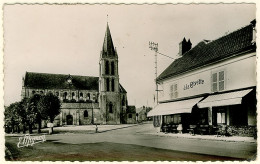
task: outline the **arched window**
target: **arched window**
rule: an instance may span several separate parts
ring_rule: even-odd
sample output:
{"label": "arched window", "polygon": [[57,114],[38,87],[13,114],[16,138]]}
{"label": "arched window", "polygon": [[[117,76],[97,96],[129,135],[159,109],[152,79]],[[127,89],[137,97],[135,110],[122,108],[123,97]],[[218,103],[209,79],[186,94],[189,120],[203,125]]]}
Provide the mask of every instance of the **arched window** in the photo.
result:
{"label": "arched window", "polygon": [[72,93],[72,99],[76,98],[75,97],[75,93],[73,91]]}
{"label": "arched window", "polygon": [[80,97],[83,97],[83,93],[81,91],[80,93]]}
{"label": "arched window", "polygon": [[113,113],[113,104],[111,102],[109,105],[109,113]]}
{"label": "arched window", "polygon": [[110,86],[109,82],[109,78],[107,78],[106,81],[106,87],[107,91],[110,91],[110,87],[108,86]]}
{"label": "arched window", "polygon": [[88,117],[88,111],[86,109],[84,112],[84,117]]}
{"label": "arched window", "polygon": [[114,75],[115,75],[115,69],[114,71],[115,67],[113,60],[111,63],[111,74]]}
{"label": "arched window", "polygon": [[111,84],[111,89],[113,93],[115,89],[115,87],[114,84],[115,86],[114,82],[115,84],[114,79],[112,79]]}
{"label": "arched window", "polygon": [[67,99],[67,92],[64,92],[63,97],[63,99]]}
{"label": "arched window", "polygon": [[105,74],[109,74],[109,61],[106,61],[105,64]]}

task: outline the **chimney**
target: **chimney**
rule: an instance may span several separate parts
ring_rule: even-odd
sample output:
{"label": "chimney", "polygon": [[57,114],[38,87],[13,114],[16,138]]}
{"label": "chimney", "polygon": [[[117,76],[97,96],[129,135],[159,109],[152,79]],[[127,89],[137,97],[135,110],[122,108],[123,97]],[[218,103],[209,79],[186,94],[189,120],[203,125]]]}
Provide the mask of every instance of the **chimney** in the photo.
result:
{"label": "chimney", "polygon": [[184,36],[183,42],[182,40],[179,44],[179,55],[181,56],[185,53],[191,49],[192,45],[191,40],[190,42],[190,38],[187,42]]}

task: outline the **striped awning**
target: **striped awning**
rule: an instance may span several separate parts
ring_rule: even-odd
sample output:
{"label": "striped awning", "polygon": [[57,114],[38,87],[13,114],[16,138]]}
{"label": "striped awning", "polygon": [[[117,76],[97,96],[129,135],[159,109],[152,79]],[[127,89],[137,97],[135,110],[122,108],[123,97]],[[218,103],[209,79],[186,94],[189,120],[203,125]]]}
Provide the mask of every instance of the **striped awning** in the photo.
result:
{"label": "striped awning", "polygon": [[246,90],[236,91],[232,92],[219,94],[213,95],[208,96],[207,98],[202,101],[198,103],[198,107],[200,108],[213,107],[223,106],[234,105],[241,104],[242,102],[242,98],[254,89],[248,89]]}
{"label": "striped awning", "polygon": [[194,106],[204,97],[201,97],[197,98],[191,99],[179,101],[174,102],[164,103],[159,104],[152,110],[147,114],[148,117],[162,115],[166,115],[182,113],[191,113],[193,106]]}

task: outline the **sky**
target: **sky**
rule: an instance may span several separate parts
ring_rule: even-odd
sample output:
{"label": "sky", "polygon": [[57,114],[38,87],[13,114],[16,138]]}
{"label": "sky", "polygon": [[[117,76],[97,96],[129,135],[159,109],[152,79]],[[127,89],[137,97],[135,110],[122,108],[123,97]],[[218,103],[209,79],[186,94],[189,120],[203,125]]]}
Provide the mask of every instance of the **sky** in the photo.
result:
{"label": "sky", "polygon": [[[149,40],[159,44],[159,52],[174,58],[178,58],[179,43],[184,37],[191,40],[193,47],[203,40],[214,40],[226,34],[249,24],[252,20],[256,18],[256,6],[253,4],[198,4],[189,5],[181,4],[175,5],[171,4],[163,5],[112,5],[100,4],[90,5],[86,4],[68,5],[17,5],[4,5],[4,12],[3,26],[4,30],[4,104],[6,105],[21,100],[22,78],[27,70],[29,72],[52,73],[93,76],[99,76],[99,61],[100,53],[104,39],[107,21],[109,25],[114,45],[117,50],[119,58],[119,72],[120,82],[127,91],[128,103],[137,107],[144,106],[153,106],[155,90],[155,57],[155,53],[149,49]],[[158,75],[175,60],[159,55],[158,58]]]}

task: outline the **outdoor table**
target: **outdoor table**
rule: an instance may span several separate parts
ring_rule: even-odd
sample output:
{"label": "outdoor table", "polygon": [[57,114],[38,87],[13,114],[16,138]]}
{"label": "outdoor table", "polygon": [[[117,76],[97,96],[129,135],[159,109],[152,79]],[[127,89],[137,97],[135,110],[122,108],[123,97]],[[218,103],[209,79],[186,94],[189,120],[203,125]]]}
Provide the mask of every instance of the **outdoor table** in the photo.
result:
{"label": "outdoor table", "polygon": [[187,129],[189,132],[189,134],[194,135],[195,135],[195,130],[197,126],[195,125],[191,125],[190,124],[189,129]]}
{"label": "outdoor table", "polygon": [[201,136],[203,134],[208,134],[209,129],[209,125],[200,125],[200,132]]}

